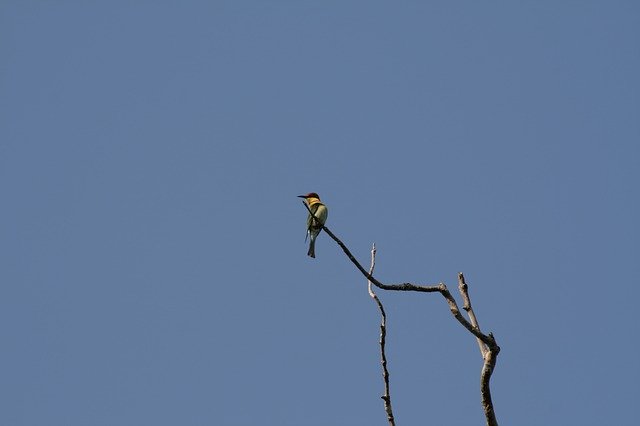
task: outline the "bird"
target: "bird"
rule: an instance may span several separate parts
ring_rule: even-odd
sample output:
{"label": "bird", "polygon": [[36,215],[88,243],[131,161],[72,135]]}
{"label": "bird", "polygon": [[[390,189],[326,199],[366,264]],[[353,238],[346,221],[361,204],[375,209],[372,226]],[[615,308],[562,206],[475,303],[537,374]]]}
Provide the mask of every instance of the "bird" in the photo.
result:
{"label": "bird", "polygon": [[313,214],[309,214],[307,220],[307,232],[305,240],[309,237],[309,249],[307,255],[315,259],[315,242],[316,238],[321,231],[323,226],[326,221],[328,214],[328,209],[321,201],[317,193],[312,192],[305,195],[299,195],[300,198],[304,198],[310,210]]}

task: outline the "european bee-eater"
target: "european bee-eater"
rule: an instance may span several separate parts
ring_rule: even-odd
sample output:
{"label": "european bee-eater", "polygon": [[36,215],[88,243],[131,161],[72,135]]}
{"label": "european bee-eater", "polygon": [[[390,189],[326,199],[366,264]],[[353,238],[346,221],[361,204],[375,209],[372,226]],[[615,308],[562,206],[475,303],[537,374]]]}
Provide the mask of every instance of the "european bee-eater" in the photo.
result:
{"label": "european bee-eater", "polygon": [[316,238],[321,231],[323,226],[326,221],[328,214],[328,208],[321,202],[317,193],[307,193],[309,194],[297,196],[301,198],[304,198],[309,208],[313,215],[309,214],[307,221],[307,237],[310,241],[309,245],[308,256],[315,258],[315,242]]}

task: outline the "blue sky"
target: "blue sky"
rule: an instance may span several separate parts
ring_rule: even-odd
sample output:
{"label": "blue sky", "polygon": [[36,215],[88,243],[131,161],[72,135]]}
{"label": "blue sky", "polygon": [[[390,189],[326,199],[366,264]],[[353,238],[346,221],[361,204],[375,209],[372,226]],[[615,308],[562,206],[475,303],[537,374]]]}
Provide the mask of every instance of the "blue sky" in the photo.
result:
{"label": "blue sky", "polygon": [[[53,2],[3,1],[0,7],[0,229],[0,338],[2,343],[0,424],[16,425],[385,425],[377,341],[379,317],[361,276],[327,235],[319,236],[316,260],[307,257],[304,235],[305,210],[296,195],[317,191],[330,209],[328,225],[365,264],[373,241],[378,247],[377,277],[384,282],[446,283],[454,290],[458,271],[464,271],[482,329],[493,332],[502,348],[491,386],[499,422],[506,425],[632,425],[637,418],[639,265],[640,7],[633,1],[454,2],[310,1]],[[379,293],[388,313],[388,351],[393,403],[398,424],[482,425],[479,389],[481,359],[474,339],[454,321],[439,295]]]}

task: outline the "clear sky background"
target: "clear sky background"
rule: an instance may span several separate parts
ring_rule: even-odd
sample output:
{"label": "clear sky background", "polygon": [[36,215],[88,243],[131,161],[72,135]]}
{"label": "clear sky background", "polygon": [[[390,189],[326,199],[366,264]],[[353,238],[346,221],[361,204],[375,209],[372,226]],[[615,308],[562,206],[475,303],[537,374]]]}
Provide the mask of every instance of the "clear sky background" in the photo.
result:
{"label": "clear sky background", "polygon": [[[640,5],[634,1],[405,1],[5,1],[0,4],[0,379],[0,425],[385,425],[378,346],[379,313],[367,293],[365,280],[326,234],[318,239],[316,260],[308,258],[304,241],[306,212],[296,195],[317,191],[329,207],[328,225],[366,265],[373,241],[378,247],[377,277],[384,282],[446,283],[455,290],[457,272],[465,272],[482,330],[493,332],[502,348],[491,386],[499,422],[505,425],[629,425],[637,423],[640,371],[638,360],[640,124]],[[483,425],[479,388],[481,360],[475,340],[453,319],[440,295],[379,293],[388,311],[388,350],[393,402],[398,424]]]}

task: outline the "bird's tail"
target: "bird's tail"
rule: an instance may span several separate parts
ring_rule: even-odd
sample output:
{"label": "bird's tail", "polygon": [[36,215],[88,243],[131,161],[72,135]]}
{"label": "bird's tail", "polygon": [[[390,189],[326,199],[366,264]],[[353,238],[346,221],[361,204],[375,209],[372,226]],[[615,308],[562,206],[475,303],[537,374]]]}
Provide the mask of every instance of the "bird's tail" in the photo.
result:
{"label": "bird's tail", "polygon": [[307,255],[311,257],[311,258],[315,258],[315,239],[316,239],[314,235],[310,235],[309,249]]}

